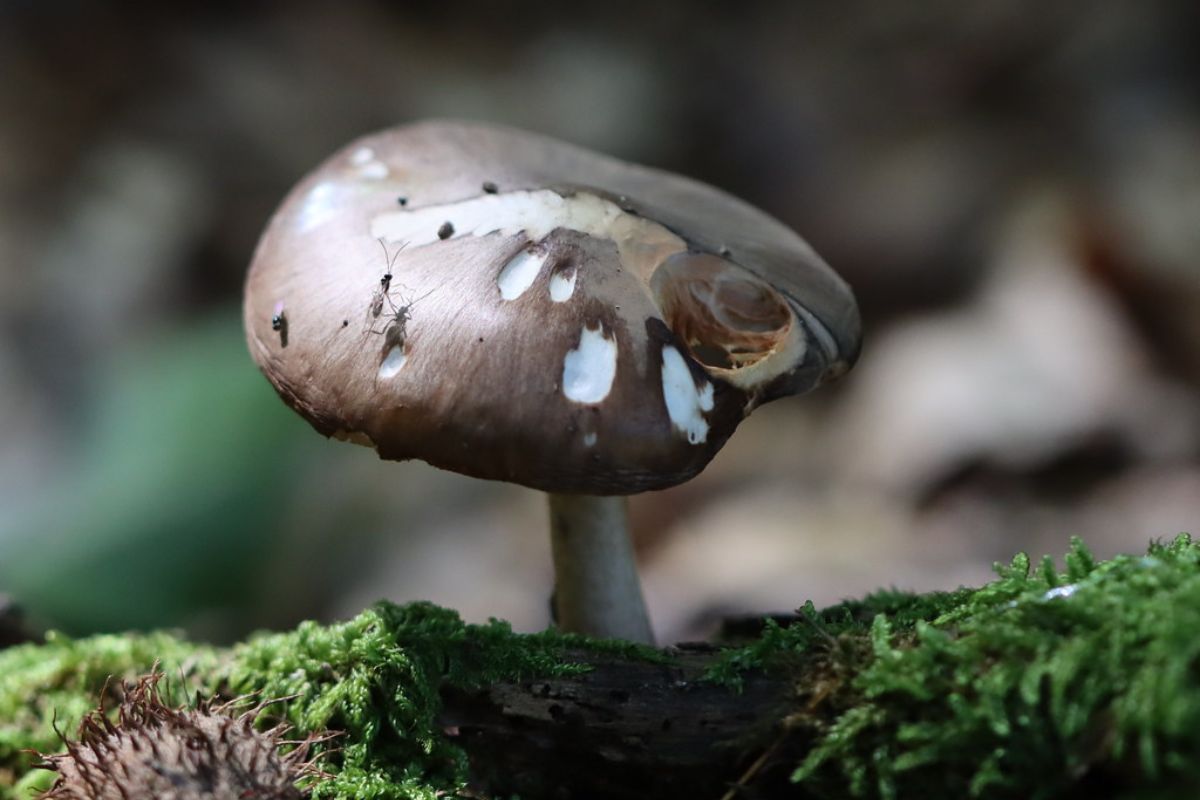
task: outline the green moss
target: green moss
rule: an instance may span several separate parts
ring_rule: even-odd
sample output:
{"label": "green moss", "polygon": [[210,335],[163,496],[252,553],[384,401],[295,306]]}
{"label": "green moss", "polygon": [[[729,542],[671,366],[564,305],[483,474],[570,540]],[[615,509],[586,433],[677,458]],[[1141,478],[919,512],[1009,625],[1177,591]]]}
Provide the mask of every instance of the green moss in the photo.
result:
{"label": "green moss", "polygon": [[[1023,554],[998,569],[998,579],[980,589],[922,595],[885,592],[818,611],[809,604],[793,625],[767,624],[756,642],[724,652],[707,675],[736,690],[751,670],[763,670],[795,683],[796,703],[781,710],[777,728],[798,756],[793,778],[808,797],[1055,797],[1103,785],[1105,797],[1136,790],[1140,797],[1171,797],[1200,781],[1200,549],[1186,536],[1139,556],[1121,556],[1099,564],[1075,541],[1061,571],[1050,559],[1034,565]],[[17,785],[46,780],[30,770],[25,749],[56,750],[59,730],[71,732],[110,675],[132,677],[159,662],[178,689],[289,698],[279,709],[302,733],[342,730],[325,764],[333,776],[313,787],[318,798],[432,798],[454,794],[466,786],[465,756],[436,729],[440,686],[481,687],[493,682],[578,673],[578,650],[603,650],[624,657],[668,660],[671,656],[640,647],[555,634],[515,635],[506,624],[464,625],[456,613],[425,604],[379,605],[349,621],[327,626],[305,623],[289,633],[263,635],[225,651],[188,643],[169,635],[103,636],[77,641],[61,637],[0,652],[0,797],[16,797]]]}
{"label": "green moss", "polygon": [[1056,797],[1087,780],[1102,780],[1110,795],[1122,785],[1165,788],[1200,785],[1200,573],[1200,549],[1185,535],[1168,545],[1154,545],[1144,557],[1121,556],[1098,565],[1079,541],[1074,541],[1062,573],[1046,560],[1034,571],[1023,554],[998,570],[1000,579],[976,591],[946,596],[936,617],[900,624],[881,614],[871,624],[869,658],[841,690],[830,716],[810,720],[816,744],[793,777],[815,795],[833,797],[969,796],[974,797]]}
{"label": "green moss", "polygon": [[150,670],[156,661],[172,682],[177,702],[191,690],[233,696],[252,694],[264,698],[290,698],[278,711],[301,732],[342,731],[325,766],[335,776],[314,786],[315,798],[436,798],[466,785],[464,754],[444,739],[435,726],[439,687],[448,684],[467,689],[518,678],[561,676],[585,670],[567,655],[578,650],[609,652],[632,658],[662,659],[658,651],[635,645],[553,633],[517,636],[505,622],[466,626],[455,612],[421,603],[404,606],[381,603],[347,622],[326,626],[306,622],[290,633],[262,635],[224,651],[188,643],[167,634],[92,637],[78,641],[55,635],[44,645],[25,645],[0,654],[0,797],[17,797],[13,783],[30,768],[29,748],[51,753],[60,747],[58,731],[73,732],[83,714],[90,710],[109,676],[130,678]]}
{"label": "green moss", "polygon": [[[316,798],[431,798],[465,785],[466,775],[463,753],[444,739],[434,724],[439,705],[438,688],[444,683],[466,689],[521,677],[565,675],[584,669],[563,658],[569,647],[587,643],[585,639],[548,633],[528,636],[515,636],[507,624],[495,621],[483,626],[464,625],[456,613],[427,604],[400,606],[380,604],[349,622],[325,627],[306,622],[293,632],[262,637],[234,650],[224,687],[230,694],[256,692],[265,697],[296,696],[287,706],[287,717],[300,731],[343,730],[336,777],[315,787]],[[627,646],[599,643],[599,647]]]}
{"label": "green moss", "polygon": [[157,660],[169,674],[191,676],[210,672],[216,663],[215,652],[209,648],[185,643],[168,634],[134,635],[108,635],[79,640],[52,634],[44,645],[24,645],[0,651],[0,797],[12,796],[11,783],[29,770],[33,758],[27,751],[53,752],[59,750],[60,740],[57,731],[72,734],[84,714],[96,706],[97,698],[109,677],[148,672]]}
{"label": "green moss", "polygon": [[808,601],[798,612],[796,622],[785,627],[768,618],[757,640],[744,646],[728,649],[718,657],[706,672],[706,679],[741,691],[746,673],[752,670],[798,670],[810,680],[816,679],[812,669],[844,671],[854,669],[864,662],[861,644],[866,642],[873,620],[882,614],[897,631],[910,631],[920,622],[927,622],[936,618],[971,594],[972,590],[915,594],[890,590],[872,594],[861,600],[851,600],[820,610]]}

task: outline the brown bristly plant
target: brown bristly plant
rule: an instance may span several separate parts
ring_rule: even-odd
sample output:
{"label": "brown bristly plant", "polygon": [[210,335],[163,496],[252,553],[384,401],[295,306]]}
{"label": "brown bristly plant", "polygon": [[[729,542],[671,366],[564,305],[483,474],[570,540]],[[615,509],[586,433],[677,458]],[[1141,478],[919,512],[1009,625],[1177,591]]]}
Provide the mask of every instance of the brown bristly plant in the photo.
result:
{"label": "brown bristly plant", "polygon": [[289,698],[253,702],[245,697],[224,701],[198,698],[193,704],[176,707],[165,702],[159,686],[164,674],[156,670],[130,684],[123,681],[115,719],[105,710],[102,691],[99,707],[83,718],[74,741],[63,737],[66,753],[43,756],[43,766],[58,773],[54,786],[42,797],[46,800],[132,800],[137,797],[175,800],[301,800],[308,792],[300,787],[324,776],[310,754],[311,745],[331,739],[335,734],[313,735],[297,740],[285,739],[291,727],[283,722],[262,731],[256,726],[265,708]]}

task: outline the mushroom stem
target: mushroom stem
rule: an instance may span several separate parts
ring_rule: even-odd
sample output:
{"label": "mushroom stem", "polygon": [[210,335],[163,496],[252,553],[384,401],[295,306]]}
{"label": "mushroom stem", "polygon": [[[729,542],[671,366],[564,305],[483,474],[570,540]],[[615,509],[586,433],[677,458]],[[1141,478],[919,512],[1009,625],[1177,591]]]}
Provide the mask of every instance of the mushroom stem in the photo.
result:
{"label": "mushroom stem", "polygon": [[558,627],[564,631],[650,644],[654,641],[638,577],[635,557],[629,532],[626,498],[560,494],[549,494],[552,548],[556,582],[554,606]]}

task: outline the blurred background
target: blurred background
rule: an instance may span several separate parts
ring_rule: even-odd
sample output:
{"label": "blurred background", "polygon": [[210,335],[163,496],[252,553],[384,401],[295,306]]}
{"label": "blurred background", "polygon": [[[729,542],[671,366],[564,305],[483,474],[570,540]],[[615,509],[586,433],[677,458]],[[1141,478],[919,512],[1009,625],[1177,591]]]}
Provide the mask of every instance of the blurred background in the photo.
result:
{"label": "blurred background", "polygon": [[367,131],[433,115],[506,122],[711,182],[769,211],[800,231],[857,290],[868,331],[859,367],[836,385],[759,409],[702,475],[681,487],[632,499],[647,598],[662,641],[705,636],[724,615],[827,603],[882,587],[921,590],[979,583],[1017,551],[1060,554],[1077,534],[1102,557],[1200,526],[1200,6],[1193,2],[1004,2],[550,3],[96,3],[0,0],[0,590],[22,604],[32,624],[77,632],[167,626],[223,642],[253,629],[351,615],[378,598],[435,600],[476,621],[502,616],[524,631],[545,627],[552,579],[543,497],[522,488],[471,480],[417,463],[382,463],[369,450],[322,439],[281,403],[246,354],[239,311],[242,282],[258,233],[291,184],[342,144]]}

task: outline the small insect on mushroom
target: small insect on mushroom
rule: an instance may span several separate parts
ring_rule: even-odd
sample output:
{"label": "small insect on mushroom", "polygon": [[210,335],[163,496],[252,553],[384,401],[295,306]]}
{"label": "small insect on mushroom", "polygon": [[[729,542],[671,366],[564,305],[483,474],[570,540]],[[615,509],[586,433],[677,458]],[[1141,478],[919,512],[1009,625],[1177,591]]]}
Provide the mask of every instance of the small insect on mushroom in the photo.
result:
{"label": "small insect on mushroom", "polygon": [[280,335],[281,346],[286,347],[288,334],[288,323],[282,300],[275,304],[271,320],[271,324],[272,330],[278,332]]}
{"label": "small insect on mushroom", "polygon": [[370,332],[384,337],[382,352],[386,354],[394,348],[403,348],[407,337],[407,322],[412,319],[411,308],[434,292],[432,288],[422,296],[412,300],[407,300],[401,292],[400,299],[404,302],[398,306],[392,303],[390,296],[386,298],[392,309],[387,322],[382,330],[373,330]]}
{"label": "small insect on mushroom", "polygon": [[386,267],[385,273],[380,280],[380,288],[375,291],[369,309],[371,319],[376,319],[381,315],[385,299],[390,302],[389,294],[393,277],[392,270],[396,259],[406,245],[402,243],[395,253],[389,255],[386,243],[381,237],[379,242],[384,251]]}

